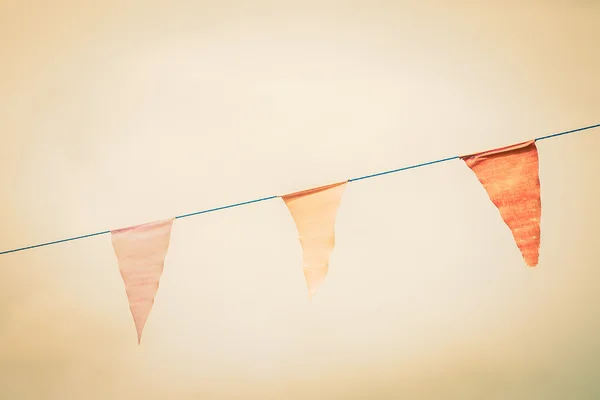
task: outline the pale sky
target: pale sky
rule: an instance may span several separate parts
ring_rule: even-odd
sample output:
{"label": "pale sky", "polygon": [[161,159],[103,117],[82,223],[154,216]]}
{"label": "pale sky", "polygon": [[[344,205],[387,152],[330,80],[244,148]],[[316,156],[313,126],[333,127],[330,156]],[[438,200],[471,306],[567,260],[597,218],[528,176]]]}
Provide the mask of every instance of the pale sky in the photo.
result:
{"label": "pale sky", "polygon": [[[180,214],[266,196],[278,195],[434,159],[476,152],[600,122],[600,3],[592,1],[490,1],[486,2],[396,1],[163,1],[101,2],[0,0],[0,183],[2,187],[0,250],[173,217]],[[336,243],[326,281],[309,303],[302,271],[302,255],[294,223],[281,199],[175,221],[161,285],[139,346],[109,235],[0,256],[0,398],[13,400],[314,399],[487,399],[510,400],[595,399],[600,398],[600,291],[599,209],[600,129],[538,143],[542,204],[540,263],[535,269],[526,267],[509,231],[471,171],[459,160],[349,184],[341,201],[336,228]]]}

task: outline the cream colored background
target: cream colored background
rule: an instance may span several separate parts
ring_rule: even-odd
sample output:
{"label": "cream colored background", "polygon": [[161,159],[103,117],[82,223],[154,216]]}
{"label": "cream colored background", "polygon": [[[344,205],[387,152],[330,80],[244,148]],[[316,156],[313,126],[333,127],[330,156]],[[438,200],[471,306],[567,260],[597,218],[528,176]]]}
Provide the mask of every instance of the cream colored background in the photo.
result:
{"label": "cream colored background", "polygon": [[[600,4],[594,1],[496,2],[304,2],[98,1],[0,1],[1,250],[107,229],[118,228],[257,197],[285,193],[423,161],[487,149],[600,122]],[[541,259],[537,269],[526,268],[508,230],[471,172],[459,160],[352,184],[343,197],[337,224],[337,241],[327,281],[312,302],[307,302],[296,229],[281,199],[176,221],[162,283],[139,347],[108,235],[0,257],[0,398],[5,399],[404,399],[596,399],[600,397],[600,279],[599,209],[600,131],[596,130],[538,143],[543,203]]]}

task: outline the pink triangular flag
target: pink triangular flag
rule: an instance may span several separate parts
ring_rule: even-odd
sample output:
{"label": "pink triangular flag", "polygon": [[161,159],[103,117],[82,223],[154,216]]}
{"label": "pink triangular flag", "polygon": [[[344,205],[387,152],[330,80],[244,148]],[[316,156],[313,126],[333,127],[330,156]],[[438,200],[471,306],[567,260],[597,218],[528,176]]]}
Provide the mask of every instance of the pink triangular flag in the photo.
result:
{"label": "pink triangular flag", "polygon": [[487,192],[492,202],[498,209],[503,219],[511,230],[515,241],[527,265],[533,267],[537,265],[539,257],[541,208],[538,153],[534,140],[473,155],[461,157],[474,173]]}
{"label": "pink triangular flag", "polygon": [[338,207],[347,182],[343,182],[307,190],[286,195],[282,197],[296,224],[300,242],[303,249],[303,268],[309,294],[309,300],[314,295],[319,287],[324,281],[328,271],[328,264],[335,242],[335,235],[334,230]]}
{"label": "pink triangular flag", "polygon": [[138,344],[140,344],[143,329],[154,302],[163,270],[164,262],[169,245],[173,219],[172,219],[111,231],[113,247],[118,261],[120,272],[124,282],[126,291],[137,332]]}

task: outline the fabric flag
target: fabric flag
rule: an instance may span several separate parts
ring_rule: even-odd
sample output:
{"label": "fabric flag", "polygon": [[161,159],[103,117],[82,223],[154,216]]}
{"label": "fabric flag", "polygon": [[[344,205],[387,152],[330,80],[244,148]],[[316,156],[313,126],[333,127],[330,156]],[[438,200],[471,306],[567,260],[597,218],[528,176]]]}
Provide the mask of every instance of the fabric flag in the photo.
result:
{"label": "fabric flag", "polygon": [[120,272],[124,282],[127,296],[137,332],[138,344],[140,344],[143,329],[154,302],[163,270],[164,262],[169,245],[173,219],[162,221],[111,231],[113,247],[118,261]]}
{"label": "fabric flag", "polygon": [[334,231],[336,218],[342,195],[346,186],[347,181],[311,189],[282,196],[283,200],[288,208],[295,222],[303,252],[303,269],[308,288],[309,300],[314,295],[319,287],[324,281],[328,271],[328,264],[335,242],[335,236]]}
{"label": "fabric flag", "polygon": [[538,264],[540,241],[540,229],[541,209],[538,152],[534,140],[502,148],[462,157],[461,158],[474,173],[487,192],[492,202],[498,209],[503,219],[511,230],[515,241],[527,265],[533,267]]}

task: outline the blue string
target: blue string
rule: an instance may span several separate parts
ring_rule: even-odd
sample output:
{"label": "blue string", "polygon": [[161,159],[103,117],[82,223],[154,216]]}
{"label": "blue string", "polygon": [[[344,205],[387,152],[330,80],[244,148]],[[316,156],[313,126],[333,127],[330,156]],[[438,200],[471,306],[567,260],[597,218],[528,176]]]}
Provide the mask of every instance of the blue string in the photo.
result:
{"label": "blue string", "polygon": [[274,199],[279,196],[271,196],[248,201],[233,204],[214,208],[200,211],[186,214],[174,217],[176,219],[180,219],[188,217],[207,213],[221,210],[236,207],[268,200]]}
{"label": "blue string", "polygon": [[542,140],[556,137],[573,133],[586,130],[595,128],[600,127],[600,124],[595,124],[597,125],[593,125],[572,130],[553,134],[552,134],[534,139],[536,140],[534,141],[538,141]]}
{"label": "blue string", "polygon": [[[460,158],[459,156],[445,158],[386,171],[349,179],[348,182],[353,182],[398,172],[453,160]],[[0,252],[0,255],[2,255],[46,246],[107,234],[111,232],[107,230],[89,234],[38,244]],[[257,199],[204,210],[177,216],[174,219],[180,219],[188,217],[217,211],[246,205],[274,199],[280,196],[270,196]],[[536,141],[543,140],[573,133],[600,127],[600,124],[596,124],[563,132],[552,134],[534,139]]]}
{"label": "blue string", "polygon": [[46,246],[52,245],[64,242],[72,241],[85,238],[102,235],[109,233],[111,231],[103,231],[79,236],[53,241],[29,246],[15,249],[1,252],[0,255],[31,249]]}
{"label": "blue string", "polygon": [[452,157],[446,158],[414,165],[404,167],[396,169],[368,175],[355,178],[349,179],[348,182],[352,182],[384,175],[416,168],[452,160],[459,158],[459,156],[454,156]]}

